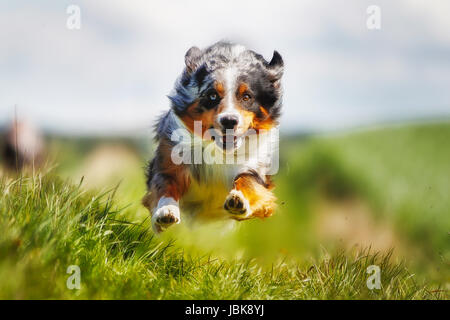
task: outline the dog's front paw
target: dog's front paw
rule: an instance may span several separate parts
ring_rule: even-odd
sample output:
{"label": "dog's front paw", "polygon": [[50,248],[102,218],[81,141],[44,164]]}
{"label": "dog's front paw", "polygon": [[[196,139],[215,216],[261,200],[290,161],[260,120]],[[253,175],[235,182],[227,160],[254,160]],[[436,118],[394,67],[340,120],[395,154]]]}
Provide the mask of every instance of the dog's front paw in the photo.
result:
{"label": "dog's front paw", "polygon": [[176,203],[172,204],[164,204],[158,207],[152,216],[152,226],[155,233],[159,233],[163,231],[173,224],[177,224],[181,222],[180,215],[180,211],[178,206]]}
{"label": "dog's front paw", "polygon": [[230,213],[234,215],[245,215],[250,213],[250,208],[248,200],[246,199],[241,191],[233,189],[228,195],[225,201],[224,205],[224,209],[228,211]]}

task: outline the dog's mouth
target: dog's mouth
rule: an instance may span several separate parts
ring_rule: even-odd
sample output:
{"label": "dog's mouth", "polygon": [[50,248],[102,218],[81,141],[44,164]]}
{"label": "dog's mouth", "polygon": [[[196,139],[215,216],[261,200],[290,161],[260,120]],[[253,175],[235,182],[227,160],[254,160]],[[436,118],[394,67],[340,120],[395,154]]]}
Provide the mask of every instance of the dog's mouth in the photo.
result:
{"label": "dog's mouth", "polygon": [[224,135],[216,135],[211,137],[213,141],[215,141],[216,145],[225,151],[232,151],[240,147],[242,141],[242,137],[235,135],[226,134]]}

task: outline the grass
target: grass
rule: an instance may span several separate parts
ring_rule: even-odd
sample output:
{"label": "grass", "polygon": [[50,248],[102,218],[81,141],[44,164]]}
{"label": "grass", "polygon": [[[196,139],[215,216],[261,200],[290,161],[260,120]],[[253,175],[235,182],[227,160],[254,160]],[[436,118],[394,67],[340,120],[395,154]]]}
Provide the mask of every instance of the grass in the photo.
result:
{"label": "grass", "polygon": [[[49,173],[11,180],[5,179],[1,182],[0,235],[0,297],[18,299],[73,299],[86,298],[93,299],[300,299],[351,299],[358,298],[381,299],[417,299],[440,298],[442,294],[417,283],[402,263],[391,263],[389,255],[377,255],[366,251],[349,254],[337,253],[331,257],[314,262],[298,264],[279,261],[268,268],[261,267],[255,260],[239,258],[229,260],[211,256],[199,256],[185,251],[174,242],[155,239],[150,231],[146,221],[136,225],[122,220],[126,210],[118,210],[114,203],[114,190],[98,195],[84,191],[78,186],[67,183]],[[373,264],[379,265],[382,271],[382,290],[368,290],[366,268]],[[69,265],[78,265],[81,270],[81,290],[69,290],[66,286],[68,275],[66,271]]]}
{"label": "grass", "polygon": [[[448,233],[450,229],[449,199],[450,149],[444,147],[450,138],[450,123],[395,127],[322,137],[283,137],[281,146],[280,171],[276,178],[276,193],[280,203],[277,213],[268,220],[254,220],[239,224],[227,232],[223,224],[187,227],[186,222],[170,228],[162,237],[153,237],[147,211],[139,204],[145,188],[143,169],[150,150],[142,140],[53,139],[50,150],[59,165],[56,169],[26,174],[21,178],[2,177],[0,188],[0,298],[105,299],[441,299],[448,299],[450,246]],[[357,244],[360,239],[344,242],[341,237],[322,239],[317,230],[323,230],[319,217],[327,220],[342,203],[362,203],[367,209],[363,213],[370,226],[369,230],[386,225],[394,235],[393,250],[372,250]],[[368,265],[380,265],[382,289],[370,291],[366,285]],[[81,270],[81,290],[69,290],[66,286],[69,265],[79,265]],[[350,231],[359,228],[350,209],[341,222],[350,226]],[[376,234],[368,238],[369,242],[377,240]]]}
{"label": "grass", "polygon": [[[287,143],[285,159],[290,166],[289,171],[281,174],[281,184],[294,186],[282,192],[294,205],[298,205],[297,194],[320,194],[329,199],[338,200],[353,198],[361,199],[371,208],[375,219],[379,221],[389,221],[398,233],[418,255],[415,260],[423,266],[431,260],[435,263],[433,273],[446,282],[450,277],[449,263],[450,259],[450,218],[449,214],[450,202],[448,195],[450,188],[450,149],[445,147],[450,139],[450,123],[392,127],[330,137],[313,138],[304,145],[295,140]],[[304,201],[312,203],[311,198]]]}

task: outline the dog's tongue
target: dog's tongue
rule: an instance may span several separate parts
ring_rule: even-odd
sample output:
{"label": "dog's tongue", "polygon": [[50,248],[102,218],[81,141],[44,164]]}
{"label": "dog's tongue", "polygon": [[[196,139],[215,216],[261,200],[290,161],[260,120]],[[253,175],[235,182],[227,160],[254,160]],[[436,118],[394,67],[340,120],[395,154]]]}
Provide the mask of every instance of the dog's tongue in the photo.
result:
{"label": "dog's tongue", "polygon": [[233,146],[236,139],[237,138],[233,135],[224,135],[223,137],[223,141],[224,147],[231,147]]}
{"label": "dog's tongue", "polygon": [[234,135],[233,135],[224,135],[223,137],[223,141],[226,142],[232,142],[237,139],[236,138]]}

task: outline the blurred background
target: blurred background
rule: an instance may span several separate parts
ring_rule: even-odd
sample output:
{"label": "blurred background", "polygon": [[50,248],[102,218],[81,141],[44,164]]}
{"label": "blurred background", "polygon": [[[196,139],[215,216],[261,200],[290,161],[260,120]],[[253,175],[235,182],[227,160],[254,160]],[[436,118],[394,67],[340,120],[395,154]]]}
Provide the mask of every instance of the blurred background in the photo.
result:
{"label": "blurred background", "polygon": [[[83,177],[86,189],[107,190],[119,184],[115,199],[125,207],[124,215],[131,221],[141,221],[149,215],[139,202],[145,190],[143,169],[153,152],[151,126],[156,116],[169,107],[167,96],[183,68],[185,52],[193,45],[204,47],[222,39],[241,43],[270,59],[274,49],[281,53],[285,62],[283,115],[281,119],[280,173],[275,177],[280,209],[273,218],[242,223],[232,230],[228,225],[176,226],[164,235],[190,250],[204,252],[213,251],[228,257],[246,256],[270,263],[275,258],[302,260],[335,250],[371,246],[374,250],[387,251],[394,247],[394,255],[407,261],[415,271],[429,279],[448,286],[450,282],[450,193],[450,3],[446,1],[375,1],[380,10],[380,29],[369,29],[367,8],[373,1],[159,1],[135,1],[126,4],[122,1],[0,1],[0,115],[2,172],[24,166],[51,167],[62,177],[76,183]],[[67,9],[74,4],[79,10],[80,28],[70,28],[66,25],[75,12]]]}

